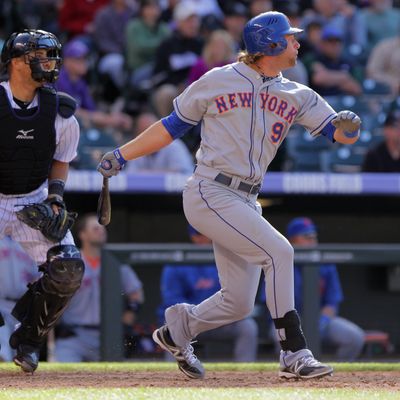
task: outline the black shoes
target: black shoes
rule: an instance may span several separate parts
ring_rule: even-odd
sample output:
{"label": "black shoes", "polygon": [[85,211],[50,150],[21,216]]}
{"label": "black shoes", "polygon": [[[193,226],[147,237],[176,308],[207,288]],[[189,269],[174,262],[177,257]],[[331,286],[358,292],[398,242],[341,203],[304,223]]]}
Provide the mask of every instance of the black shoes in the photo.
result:
{"label": "black shoes", "polygon": [[18,330],[11,335],[9,343],[11,347],[17,351],[17,354],[13,357],[14,363],[18,366],[20,366],[23,371],[27,373],[33,373],[37,369],[39,361],[40,353],[40,345],[28,344],[21,343],[18,334]]}
{"label": "black shoes", "polygon": [[152,336],[154,341],[163,349],[167,351],[173,355],[177,362],[179,368],[184,374],[190,378],[195,379],[200,379],[204,378],[205,371],[201,363],[194,354],[193,347],[188,343],[186,347],[178,347],[173,341],[171,337],[168,329],[166,325],[165,325],[154,331]]}
{"label": "black shoes", "polygon": [[315,359],[311,351],[307,349],[303,349],[293,353],[290,351],[281,351],[280,358],[280,364],[279,377],[290,379],[301,379],[305,380],[315,378],[319,378],[328,375],[332,375],[334,369],[330,366],[322,363]]}

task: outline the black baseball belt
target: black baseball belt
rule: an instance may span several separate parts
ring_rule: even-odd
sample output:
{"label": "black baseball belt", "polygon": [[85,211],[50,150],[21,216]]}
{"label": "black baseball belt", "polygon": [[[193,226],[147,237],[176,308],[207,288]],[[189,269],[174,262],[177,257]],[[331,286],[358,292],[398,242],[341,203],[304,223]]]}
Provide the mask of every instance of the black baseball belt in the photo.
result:
{"label": "black baseball belt", "polygon": [[[261,188],[261,183],[255,184],[251,184],[241,181],[238,186],[237,189],[245,192],[251,194],[258,194]],[[232,177],[230,177],[222,173],[220,173],[213,179],[217,182],[227,186],[230,186],[232,182]]]}

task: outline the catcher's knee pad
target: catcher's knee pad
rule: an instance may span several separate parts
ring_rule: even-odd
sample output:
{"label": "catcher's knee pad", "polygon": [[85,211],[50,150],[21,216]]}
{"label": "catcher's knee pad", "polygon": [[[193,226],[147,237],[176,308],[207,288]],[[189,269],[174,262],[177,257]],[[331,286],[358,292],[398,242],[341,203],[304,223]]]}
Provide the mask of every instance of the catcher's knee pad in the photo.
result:
{"label": "catcher's knee pad", "polygon": [[291,350],[289,351],[295,352],[299,350],[307,347],[306,341],[301,327],[300,319],[296,310],[288,311],[282,318],[273,319],[274,324],[276,329],[284,329],[285,333],[285,340],[280,341],[281,346],[284,351]]}
{"label": "catcher's knee pad", "polygon": [[39,270],[43,272],[43,277],[40,279],[44,292],[61,296],[71,296],[79,289],[83,276],[85,267],[79,251],[77,247],[73,245],[58,245],[50,248],[47,253],[47,261],[39,267]]}
{"label": "catcher's knee pad", "polygon": [[80,253],[74,245],[59,245],[49,249],[47,255],[47,261],[38,268],[43,272],[43,276],[33,283],[28,285],[28,290],[20,299],[16,304],[11,314],[21,322],[21,326],[18,330],[19,341],[37,342],[41,342],[51,328],[63,313],[73,295],[80,286],[84,271],[84,264],[80,256]]}

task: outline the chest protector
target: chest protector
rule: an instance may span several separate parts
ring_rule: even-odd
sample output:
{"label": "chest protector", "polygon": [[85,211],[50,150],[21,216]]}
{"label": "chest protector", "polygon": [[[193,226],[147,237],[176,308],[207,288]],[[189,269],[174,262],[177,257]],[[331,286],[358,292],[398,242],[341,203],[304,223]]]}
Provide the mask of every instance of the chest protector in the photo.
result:
{"label": "chest protector", "polygon": [[16,110],[11,107],[5,89],[0,86],[0,193],[10,195],[26,194],[38,188],[48,177],[56,146],[55,120],[57,115],[57,98],[56,93],[49,89],[42,89],[38,90],[39,98],[37,109]]}

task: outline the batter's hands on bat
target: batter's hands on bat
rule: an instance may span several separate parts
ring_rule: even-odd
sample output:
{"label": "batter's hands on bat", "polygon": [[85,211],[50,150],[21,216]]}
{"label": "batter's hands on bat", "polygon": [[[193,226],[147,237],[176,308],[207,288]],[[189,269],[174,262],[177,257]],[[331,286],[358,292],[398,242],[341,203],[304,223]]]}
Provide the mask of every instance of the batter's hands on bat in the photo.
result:
{"label": "batter's hands on bat", "polygon": [[108,152],[104,154],[100,163],[98,164],[97,169],[104,177],[109,178],[113,176],[117,175],[127,162],[120,153],[119,149],[115,149],[115,150]]}
{"label": "batter's hands on bat", "polygon": [[361,124],[361,120],[358,115],[353,112],[348,110],[343,110],[345,111],[340,111],[337,115],[331,122],[335,127],[336,128],[349,133],[357,132],[359,129]]}

